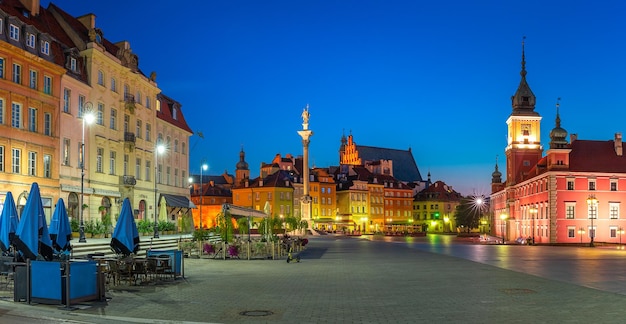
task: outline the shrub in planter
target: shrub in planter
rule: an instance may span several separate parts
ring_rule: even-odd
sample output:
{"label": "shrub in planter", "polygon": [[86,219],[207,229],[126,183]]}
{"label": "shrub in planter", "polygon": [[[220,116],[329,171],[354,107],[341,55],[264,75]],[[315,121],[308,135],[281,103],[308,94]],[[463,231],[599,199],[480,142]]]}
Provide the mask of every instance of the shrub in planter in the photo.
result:
{"label": "shrub in planter", "polygon": [[79,220],[75,219],[71,219],[70,222],[71,231],[74,232],[79,232],[80,228],[80,224]]}

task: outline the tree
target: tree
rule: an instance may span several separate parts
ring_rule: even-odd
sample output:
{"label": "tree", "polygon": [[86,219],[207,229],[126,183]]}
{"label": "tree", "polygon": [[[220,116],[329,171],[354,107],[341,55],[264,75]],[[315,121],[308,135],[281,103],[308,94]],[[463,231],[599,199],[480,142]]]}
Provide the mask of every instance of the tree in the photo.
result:
{"label": "tree", "polygon": [[486,210],[486,203],[484,197],[480,196],[469,196],[461,199],[461,202],[457,208],[455,212],[455,218],[457,225],[466,228],[468,233],[474,228],[478,228],[481,216]]}

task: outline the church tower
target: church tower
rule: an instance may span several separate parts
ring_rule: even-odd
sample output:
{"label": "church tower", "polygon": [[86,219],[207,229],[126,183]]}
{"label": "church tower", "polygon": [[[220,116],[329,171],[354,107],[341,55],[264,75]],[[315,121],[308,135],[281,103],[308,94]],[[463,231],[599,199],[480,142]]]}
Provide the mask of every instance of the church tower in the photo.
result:
{"label": "church tower", "polygon": [[245,160],[245,153],[242,146],[239,156],[240,156],[240,161],[236,164],[235,185],[236,186],[240,185],[244,180],[249,179],[250,173],[248,166],[248,164]]}
{"label": "church tower", "polygon": [[522,45],[521,80],[516,92],[512,97],[512,112],[506,122],[508,127],[508,142],[505,151],[507,162],[506,168],[507,176],[506,180],[508,185],[513,185],[522,181],[526,178],[530,169],[534,167],[541,158],[543,149],[540,143],[540,123],[542,118],[538,113],[534,111],[535,107],[536,99],[526,80],[525,57],[525,45],[523,40]]}

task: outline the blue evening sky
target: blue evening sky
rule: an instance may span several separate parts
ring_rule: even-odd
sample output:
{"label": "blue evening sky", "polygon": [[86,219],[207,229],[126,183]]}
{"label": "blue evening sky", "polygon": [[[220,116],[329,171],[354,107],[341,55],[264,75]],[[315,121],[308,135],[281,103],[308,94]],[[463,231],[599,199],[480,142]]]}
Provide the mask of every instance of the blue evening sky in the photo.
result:
{"label": "blue evening sky", "polygon": [[555,126],[556,100],[560,96],[562,127],[582,139],[611,140],[616,132],[626,132],[626,41],[626,2],[618,0],[604,1],[553,1],[461,0],[425,1],[375,0],[315,1],[286,0],[274,1],[241,0],[201,1],[92,1],[58,0],[53,2],[74,16],[92,12],[97,15],[96,24],[110,41],[128,40],[145,75],[156,70],[159,89],[183,104],[183,112],[192,130],[204,133],[204,139],[191,136],[190,173],[199,173],[202,159],[210,165],[209,174],[233,173],[243,145],[253,178],[258,176],[261,162],[269,162],[277,154],[302,155],[302,146],[297,131],[301,129],[303,106],[310,104],[310,127],[314,132],[310,146],[310,166],[338,165],[338,151],[342,134],[352,133],[357,144],[411,150],[424,179],[430,171],[433,181],[442,180],[464,194],[488,193],[497,155],[501,172],[505,172],[506,120],[511,112],[511,98],[520,82],[521,40],[526,35],[527,80],[537,99],[536,111],[543,117],[541,140],[546,150],[550,131]]}

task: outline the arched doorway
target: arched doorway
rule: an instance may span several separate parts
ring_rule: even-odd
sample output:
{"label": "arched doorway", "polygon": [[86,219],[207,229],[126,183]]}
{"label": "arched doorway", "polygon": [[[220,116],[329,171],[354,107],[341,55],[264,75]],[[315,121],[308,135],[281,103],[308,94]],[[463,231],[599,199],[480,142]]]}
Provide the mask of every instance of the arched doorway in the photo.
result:
{"label": "arched doorway", "polygon": [[139,211],[137,215],[136,214],[136,218],[140,220],[144,220],[145,218],[146,201],[145,200],[141,200],[139,203]]}
{"label": "arched doorway", "polygon": [[101,204],[99,208],[99,212],[101,213],[101,218],[105,215],[110,215],[111,213],[111,202],[110,198],[107,197],[103,197],[101,201]]}
{"label": "arched doorway", "polygon": [[79,213],[80,213],[78,196],[76,193],[72,192],[68,194],[67,205],[67,211],[68,215],[71,219],[75,219],[78,220],[79,218]]}
{"label": "arched doorway", "polygon": [[18,196],[16,206],[17,204],[17,209],[19,217],[20,219],[22,214],[22,213],[26,204],[28,196],[28,192],[24,191]]}

